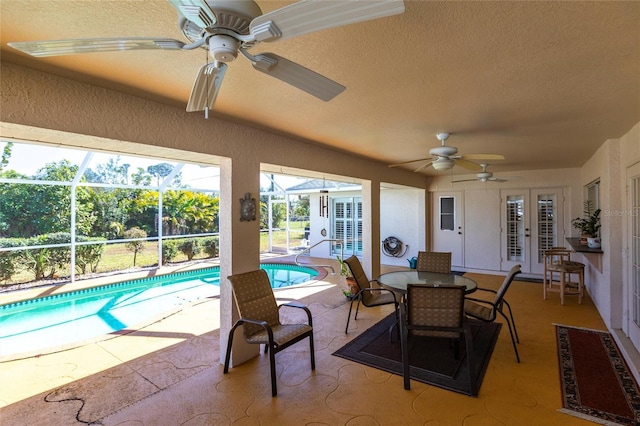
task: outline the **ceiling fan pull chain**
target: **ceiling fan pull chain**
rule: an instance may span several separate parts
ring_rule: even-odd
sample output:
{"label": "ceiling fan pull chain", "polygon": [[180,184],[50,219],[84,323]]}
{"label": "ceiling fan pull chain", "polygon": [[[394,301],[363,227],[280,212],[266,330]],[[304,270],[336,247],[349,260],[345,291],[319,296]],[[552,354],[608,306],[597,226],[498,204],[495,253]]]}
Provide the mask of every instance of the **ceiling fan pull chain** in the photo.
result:
{"label": "ceiling fan pull chain", "polygon": [[[205,103],[204,114],[205,120],[208,120],[209,116],[209,106],[210,100],[209,95],[210,97],[209,90],[209,80],[211,77],[211,73],[207,71],[206,76],[206,82],[205,87],[206,93],[205,97],[206,101]],[[209,49],[205,49],[206,51],[206,62],[208,65],[209,61]]]}

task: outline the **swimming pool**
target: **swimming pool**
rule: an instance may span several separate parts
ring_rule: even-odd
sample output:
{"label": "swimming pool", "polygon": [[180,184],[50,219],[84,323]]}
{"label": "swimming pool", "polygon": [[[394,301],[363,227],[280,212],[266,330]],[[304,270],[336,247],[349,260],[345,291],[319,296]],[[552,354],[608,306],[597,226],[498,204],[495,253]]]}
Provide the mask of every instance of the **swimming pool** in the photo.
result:
{"label": "swimming pool", "polygon": [[[218,266],[209,268],[157,276],[95,287],[2,305],[0,305],[0,359],[13,358],[19,355],[29,356],[77,346],[96,338],[146,323],[178,308],[182,305],[203,299],[219,296],[220,271]],[[267,272],[274,288],[281,288],[313,280],[319,273],[315,269],[289,264],[262,264],[261,268]]]}

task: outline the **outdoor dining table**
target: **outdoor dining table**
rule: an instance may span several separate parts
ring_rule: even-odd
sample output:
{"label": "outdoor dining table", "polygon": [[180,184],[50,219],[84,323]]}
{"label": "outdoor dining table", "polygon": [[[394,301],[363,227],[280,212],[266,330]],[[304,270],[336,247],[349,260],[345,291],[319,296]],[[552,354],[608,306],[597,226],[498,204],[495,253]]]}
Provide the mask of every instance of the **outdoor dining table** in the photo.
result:
{"label": "outdoor dining table", "polygon": [[477,290],[477,283],[473,280],[462,275],[452,274],[427,272],[423,272],[415,270],[408,271],[398,271],[390,272],[380,275],[377,280],[381,287],[402,294],[406,294],[408,284],[414,284],[418,285],[422,284],[435,286],[442,285],[457,285],[465,287],[465,294],[471,293]]}

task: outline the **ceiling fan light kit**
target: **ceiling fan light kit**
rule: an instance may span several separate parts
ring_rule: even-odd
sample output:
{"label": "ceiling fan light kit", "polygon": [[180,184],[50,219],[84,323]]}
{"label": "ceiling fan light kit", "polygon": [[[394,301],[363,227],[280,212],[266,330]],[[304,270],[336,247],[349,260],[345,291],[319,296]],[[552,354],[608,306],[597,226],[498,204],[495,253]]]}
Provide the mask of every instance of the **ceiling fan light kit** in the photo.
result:
{"label": "ceiling fan light kit", "polygon": [[70,40],[9,42],[9,46],[29,55],[38,57],[107,51],[153,49],[190,50],[200,47],[208,49],[213,61],[199,69],[187,106],[187,112],[205,110],[205,116],[214,103],[226,72],[226,64],[235,60],[239,52],[252,63],[254,69],[269,75],[324,101],[329,101],[345,90],[344,86],[298,64],[272,53],[250,55],[247,51],[261,42],[275,42],[309,33],[404,13],[404,0],[332,1],[303,0],[264,14],[254,1],[206,0],[168,0],[179,14],[178,25],[183,35],[189,40],[188,44],[178,40],[148,37],[133,37]]}
{"label": "ceiling fan light kit", "polygon": [[434,169],[439,170],[437,171],[444,170],[448,170],[454,167],[455,161],[447,158],[438,158],[437,160],[433,161],[432,165]]}

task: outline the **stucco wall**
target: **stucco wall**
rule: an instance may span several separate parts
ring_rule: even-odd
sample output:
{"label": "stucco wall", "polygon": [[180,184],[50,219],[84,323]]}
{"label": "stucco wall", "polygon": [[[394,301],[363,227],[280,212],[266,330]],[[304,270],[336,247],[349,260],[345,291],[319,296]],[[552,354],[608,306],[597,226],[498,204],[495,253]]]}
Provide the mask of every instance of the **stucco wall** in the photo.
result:
{"label": "stucco wall", "polygon": [[407,259],[417,255],[418,251],[426,251],[426,223],[424,198],[426,194],[425,190],[407,189],[383,189],[381,193],[381,224],[380,228],[381,242],[386,238],[392,236],[402,241],[407,250],[402,257],[390,257],[381,252],[381,263],[388,265],[409,266]]}
{"label": "stucco wall", "polygon": [[621,213],[629,210],[629,196],[626,188],[627,182],[626,169],[640,160],[640,122],[619,139],[613,139],[606,141],[581,169],[581,184],[585,185],[596,179],[600,178],[600,206],[602,210],[601,221],[602,256],[601,261],[602,266],[601,271],[594,267],[595,259],[593,255],[583,258],[587,266],[587,284],[589,293],[609,329],[623,328],[623,320],[627,317],[624,294],[631,279],[624,272],[627,265],[627,246],[630,232],[627,226],[628,217]]}

